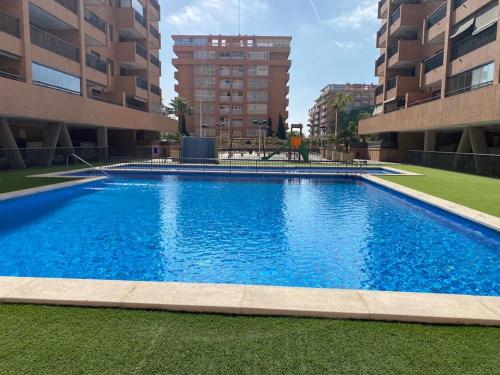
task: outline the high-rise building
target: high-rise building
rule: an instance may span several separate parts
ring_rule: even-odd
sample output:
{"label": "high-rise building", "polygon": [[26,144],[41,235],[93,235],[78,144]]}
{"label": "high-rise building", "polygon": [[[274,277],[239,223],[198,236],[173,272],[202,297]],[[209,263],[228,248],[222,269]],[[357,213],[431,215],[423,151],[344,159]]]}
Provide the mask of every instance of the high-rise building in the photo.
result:
{"label": "high-rise building", "polygon": [[291,37],[199,35],[173,35],[175,56],[173,63],[177,70],[175,76],[177,83],[175,88],[178,95],[187,99],[193,104],[194,114],[187,117],[187,129],[190,134],[200,135],[200,128],[203,136],[225,135],[230,134],[234,137],[257,137],[259,130],[254,121],[261,122],[271,117],[274,133],[277,128],[280,114],[287,120],[289,70],[291,65],[289,58]]}
{"label": "high-rise building", "polygon": [[157,0],[1,0],[0,8],[0,148],[24,148],[91,145],[124,147],[157,139],[160,131],[176,131],[176,122],[161,114],[161,90],[159,86],[161,67],[159,58],[160,40],[159,26],[160,16],[160,6]]}
{"label": "high-rise building", "polygon": [[330,84],[321,90],[320,96],[316,99],[314,105],[309,111],[310,136],[318,136],[332,133],[335,121],[335,112],[331,105],[335,100],[338,93],[343,93],[350,96],[352,100],[347,104],[346,111],[349,112],[355,109],[358,110],[364,109],[369,110],[373,107],[374,99],[374,93],[376,85],[370,84],[354,84],[349,83],[345,84]]}
{"label": "high-rise building", "polygon": [[381,81],[376,91],[374,117],[360,121],[359,134],[379,134],[397,144],[401,150],[418,149],[437,151],[491,153],[500,151],[500,31],[498,27],[499,0],[427,0],[381,0],[379,4],[379,17],[382,21],[382,26],[377,34],[377,46],[382,52],[375,65],[375,72]]}

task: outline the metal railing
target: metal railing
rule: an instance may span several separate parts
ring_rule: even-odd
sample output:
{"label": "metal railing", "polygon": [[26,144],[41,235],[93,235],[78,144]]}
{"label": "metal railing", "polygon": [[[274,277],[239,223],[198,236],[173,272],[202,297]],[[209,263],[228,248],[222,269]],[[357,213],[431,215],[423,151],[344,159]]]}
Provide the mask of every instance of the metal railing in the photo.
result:
{"label": "metal railing", "polygon": [[150,86],[150,91],[155,94],[159,96],[163,95],[162,94],[162,91],[160,87],[156,85],[152,84]]}
{"label": "metal railing", "polygon": [[424,104],[437,100],[441,99],[441,95],[439,94],[440,95],[433,96],[429,98],[413,102],[407,104],[407,108],[409,108],[423,104]]}
{"label": "metal railing", "polygon": [[88,53],[86,55],[86,65],[94,69],[106,74],[107,72],[107,65],[106,61],[102,60],[98,57],[92,54]]}
{"label": "metal railing", "polygon": [[134,16],[136,21],[140,23],[142,26],[146,27],[146,22],[145,17],[138,12],[136,11],[134,11]]}
{"label": "metal railing", "polygon": [[444,3],[442,6],[435,10],[432,14],[428,16],[427,21],[427,28],[430,28],[438,23],[443,19],[446,17],[447,11],[447,3]]}
{"label": "metal railing", "polygon": [[385,54],[381,55],[376,61],[376,68],[377,68],[381,65],[385,63],[385,56],[386,58]]}
{"label": "metal railing", "polygon": [[150,56],[150,60],[151,64],[152,64],[161,69],[161,63],[159,59],[155,56],[151,54]]}
{"label": "metal railing", "polygon": [[384,90],[384,85],[380,85],[375,88],[375,95],[376,97],[383,94]]}
{"label": "metal railing", "polygon": [[10,79],[19,81],[26,82],[26,80],[24,77],[14,74],[2,71],[0,71],[0,77]]}
{"label": "metal railing", "polygon": [[86,8],[85,11],[85,17],[84,17],[87,22],[95,27],[101,31],[105,33],[106,31],[106,22],[103,20],[97,15]]}
{"label": "metal railing", "polygon": [[144,47],[137,43],[136,44],[136,53],[140,56],[147,60],[147,51]]}
{"label": "metal railing", "polygon": [[387,91],[391,90],[395,88],[396,88],[397,84],[398,76],[392,78],[387,81]]}
{"label": "metal railing", "polygon": [[80,62],[80,57],[79,48],[74,46],[63,40],[51,34],[32,25],[30,26],[31,43],[45,49],[77,62]]}
{"label": "metal railing", "polygon": [[455,90],[446,92],[445,96],[448,97],[457,95],[471,91],[472,91],[493,85],[493,81],[489,81],[477,85],[469,86]]}
{"label": "metal railing", "polygon": [[398,41],[389,48],[387,54],[388,58],[390,58],[397,54],[399,51],[399,46],[400,42]]}
{"label": "metal railing", "polygon": [[111,104],[119,106],[123,106],[123,103],[115,101],[109,98],[96,94],[93,93],[88,96],[88,97],[94,100],[95,100]]}
{"label": "metal railing", "polygon": [[453,0],[453,4],[455,9],[459,8],[462,5],[468,1],[469,0]]}
{"label": "metal railing", "polygon": [[438,53],[423,61],[425,74],[426,73],[427,73],[438,68],[442,66],[444,61],[444,51],[443,51],[438,52]]}
{"label": "metal railing", "polygon": [[404,157],[403,163],[414,165],[465,173],[479,175],[496,178],[500,178],[500,155],[463,153],[424,151],[410,150]]}
{"label": "metal railing", "polygon": [[67,9],[76,14],[78,14],[78,5],[77,0],[54,0],[58,3]]}
{"label": "metal railing", "polygon": [[159,31],[154,27],[151,24],[149,27],[150,32],[157,40],[161,41],[161,35]]}
{"label": "metal railing", "polygon": [[137,76],[136,79],[136,83],[137,87],[142,88],[140,89],[148,90],[148,81],[141,77]]}
{"label": "metal railing", "polygon": [[156,0],[150,0],[150,2],[154,9],[155,8],[159,13],[160,11],[160,5],[158,1]]}
{"label": "metal railing", "polygon": [[20,36],[20,21],[19,19],[1,11],[0,12],[0,31],[2,31],[9,34],[19,38]]}
{"label": "metal railing", "polygon": [[384,34],[387,30],[387,23],[384,23],[380,28],[377,33],[377,38],[378,38]]}
{"label": "metal railing", "polygon": [[390,17],[390,23],[391,25],[397,21],[401,16],[401,5],[397,10],[392,13]]}
{"label": "metal railing", "polygon": [[489,27],[476,34],[474,34],[464,39],[452,42],[451,51],[451,62],[469,53],[486,45],[495,41],[497,36],[497,23],[494,23]]}
{"label": "metal railing", "polygon": [[68,154],[66,158],[66,170],[69,170],[69,166],[70,158],[74,158],[86,165],[92,168],[92,170],[94,174],[94,176],[96,171],[108,177],[110,177],[112,176],[101,169],[103,168],[97,168],[82,158],[73,153],[72,154]]}
{"label": "metal railing", "polygon": [[79,91],[73,90],[60,86],[55,85],[45,82],[41,81],[33,80],[33,84],[42,87],[51,89],[62,92],[81,96],[81,92]]}

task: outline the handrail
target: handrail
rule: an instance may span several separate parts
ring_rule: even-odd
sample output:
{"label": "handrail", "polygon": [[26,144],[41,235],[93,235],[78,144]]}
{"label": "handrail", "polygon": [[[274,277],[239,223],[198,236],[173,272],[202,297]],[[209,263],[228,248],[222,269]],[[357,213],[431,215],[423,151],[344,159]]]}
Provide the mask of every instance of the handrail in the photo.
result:
{"label": "handrail", "polygon": [[[91,167],[95,175],[95,172],[97,168],[91,164],[80,157],[73,153],[74,154],[68,154],[66,158],[66,163],[67,171],[69,168],[69,158],[72,157],[73,157],[85,164]],[[105,172],[101,169],[99,169],[97,170],[109,178],[113,177],[111,175]]]}

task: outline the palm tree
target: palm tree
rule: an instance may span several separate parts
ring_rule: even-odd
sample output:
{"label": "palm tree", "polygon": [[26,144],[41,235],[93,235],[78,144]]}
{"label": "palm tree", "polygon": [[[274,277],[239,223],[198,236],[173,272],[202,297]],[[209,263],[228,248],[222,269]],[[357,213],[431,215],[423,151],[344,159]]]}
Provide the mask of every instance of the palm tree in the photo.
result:
{"label": "palm tree", "polygon": [[340,115],[344,112],[348,104],[352,101],[352,97],[350,95],[343,93],[337,93],[334,100],[330,102],[331,109],[332,108],[335,112],[335,126],[334,135],[336,138],[339,134],[340,127],[339,126]]}
{"label": "palm tree", "polygon": [[187,135],[186,129],[183,129],[183,123],[185,120],[185,115],[193,115],[193,109],[191,104],[188,99],[180,97],[175,97],[177,98],[172,99],[169,104],[167,108],[168,113],[177,116],[178,120],[178,131],[179,135]]}

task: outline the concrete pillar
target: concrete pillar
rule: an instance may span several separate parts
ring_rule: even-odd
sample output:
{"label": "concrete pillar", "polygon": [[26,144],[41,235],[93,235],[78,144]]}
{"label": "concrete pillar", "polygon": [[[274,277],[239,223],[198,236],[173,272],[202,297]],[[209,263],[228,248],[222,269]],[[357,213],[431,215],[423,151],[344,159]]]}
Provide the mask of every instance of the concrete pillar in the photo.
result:
{"label": "concrete pillar", "polygon": [[59,146],[63,148],[63,152],[66,158],[70,155],[75,153],[75,152],[71,138],[66,124],[62,124],[61,129],[59,136]]}
{"label": "concrete pillar", "polygon": [[0,148],[10,149],[6,153],[9,167],[14,168],[25,168],[25,164],[9,125],[6,119],[2,117],[0,120]]}
{"label": "concrete pillar", "polygon": [[51,166],[53,161],[54,156],[61,130],[63,123],[49,123],[46,129],[44,137],[43,146],[43,150],[40,161],[40,165],[45,166]]}
{"label": "concrete pillar", "polygon": [[108,129],[105,127],[101,127],[97,128],[97,146],[99,147],[98,152],[100,161],[107,161],[108,159],[109,154],[108,143]]}
{"label": "concrete pillar", "polygon": [[437,132],[432,130],[427,130],[426,132],[425,130],[424,143],[424,151],[436,151],[437,143]]}
{"label": "concrete pillar", "polygon": [[480,154],[488,154],[489,152],[486,139],[485,131],[483,127],[469,127],[468,130],[471,145],[473,153]]}

